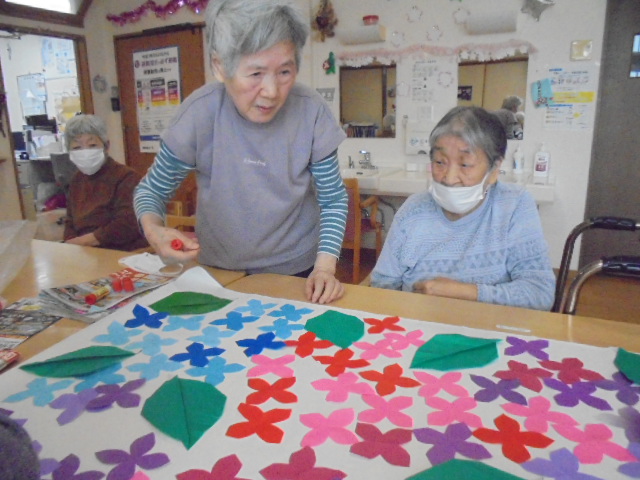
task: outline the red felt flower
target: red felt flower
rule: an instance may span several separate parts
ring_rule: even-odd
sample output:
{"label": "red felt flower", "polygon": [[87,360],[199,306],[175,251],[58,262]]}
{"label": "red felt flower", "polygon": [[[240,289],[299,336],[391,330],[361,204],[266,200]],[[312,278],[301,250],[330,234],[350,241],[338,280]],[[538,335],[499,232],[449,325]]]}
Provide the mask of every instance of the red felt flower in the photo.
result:
{"label": "red felt flower", "polygon": [[362,359],[350,360],[354,355],[353,351],[349,349],[342,349],[333,356],[314,356],[313,358],[325,365],[330,365],[324,370],[330,375],[336,377],[344,372],[348,368],[362,368],[371,364],[366,360]]}
{"label": "red felt flower", "polygon": [[257,392],[247,395],[246,403],[251,404],[262,404],[272,398],[281,403],[294,403],[298,401],[298,397],[293,393],[285,390],[294,385],[296,381],[296,377],[286,377],[278,380],[272,384],[260,378],[248,379],[248,386]]}
{"label": "red felt flower", "polygon": [[508,362],[509,370],[501,371],[495,373],[494,376],[504,380],[519,380],[522,386],[539,393],[543,388],[543,384],[540,378],[549,378],[553,376],[553,374],[547,370],[539,368],[530,368],[525,364],[512,360]]}
{"label": "red felt flower", "polygon": [[550,370],[558,371],[557,378],[567,384],[572,384],[582,380],[591,381],[601,380],[605,378],[597,372],[583,368],[583,362],[576,358],[566,358],[559,362],[548,360],[539,362],[541,366]]}
{"label": "red felt flower", "polygon": [[235,424],[230,426],[226,432],[227,436],[238,438],[244,438],[256,434],[264,441],[270,443],[281,443],[285,432],[273,424],[287,419],[291,416],[292,410],[288,409],[274,409],[269,411],[263,412],[259,407],[245,403],[241,403],[238,407],[238,411],[249,421]]}
{"label": "red felt flower", "polygon": [[412,388],[422,385],[417,380],[407,377],[402,377],[403,369],[399,364],[394,364],[384,368],[383,373],[373,370],[366,371],[359,374],[365,379],[376,382],[376,391],[382,396],[394,393],[397,387]]}
{"label": "red felt flower", "polygon": [[285,341],[286,345],[296,347],[295,353],[300,357],[304,358],[314,353],[314,349],[321,349],[328,348],[334,345],[330,340],[318,340],[315,333],[309,331],[302,335],[296,340],[289,340]]}
{"label": "red felt flower", "polygon": [[373,318],[364,318],[364,322],[373,325],[368,329],[368,333],[372,333],[372,334],[385,332],[385,330],[396,331],[407,331],[403,326],[397,325],[400,319],[397,315],[393,317],[387,317],[382,320],[377,319]]}
{"label": "red felt flower", "polygon": [[499,430],[493,430],[486,428],[479,428],[473,432],[473,436],[487,443],[498,444],[502,444],[502,451],[505,457],[517,463],[522,463],[530,459],[531,455],[526,447],[540,448],[544,448],[550,445],[554,440],[538,432],[521,432],[519,423],[515,420],[503,414],[496,418],[493,422]]}

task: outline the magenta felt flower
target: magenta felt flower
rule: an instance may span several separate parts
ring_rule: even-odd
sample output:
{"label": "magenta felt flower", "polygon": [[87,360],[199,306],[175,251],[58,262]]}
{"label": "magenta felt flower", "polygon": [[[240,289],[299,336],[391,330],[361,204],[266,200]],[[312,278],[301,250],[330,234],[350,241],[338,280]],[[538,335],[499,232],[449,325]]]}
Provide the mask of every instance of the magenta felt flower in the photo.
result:
{"label": "magenta felt flower", "polygon": [[341,471],[328,468],[315,466],[316,458],[314,450],[310,447],[306,447],[293,453],[288,464],[279,463],[275,463],[261,470],[260,473],[266,480],[339,480],[344,479],[347,475]]}
{"label": "magenta felt flower", "polygon": [[351,452],[369,459],[381,456],[390,464],[405,467],[410,465],[410,455],[401,445],[411,442],[412,436],[412,431],[403,429],[393,429],[383,434],[375,425],[363,423],[359,423],[356,428],[356,432],[364,441],[353,444],[350,449]]}
{"label": "magenta felt flower", "polygon": [[236,476],[242,468],[242,463],[236,455],[230,455],[217,461],[210,472],[205,470],[198,469],[194,469],[181,473],[176,476],[176,480],[248,480]]}

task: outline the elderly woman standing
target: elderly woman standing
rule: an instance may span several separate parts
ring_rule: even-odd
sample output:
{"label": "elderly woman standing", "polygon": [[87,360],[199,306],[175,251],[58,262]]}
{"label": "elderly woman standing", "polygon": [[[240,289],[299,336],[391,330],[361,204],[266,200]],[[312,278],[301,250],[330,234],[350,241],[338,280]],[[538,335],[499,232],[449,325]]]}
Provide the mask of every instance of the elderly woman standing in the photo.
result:
{"label": "elderly woman standing", "polygon": [[[149,242],[162,257],[182,261],[198,258],[201,263],[221,268],[243,270],[250,274],[263,272],[307,276],[306,295],[312,301],[327,304],[343,295],[343,287],[335,277],[335,268],[343,237],[348,199],[339,172],[337,149],[346,136],[321,97],[311,89],[295,83],[302,51],[308,35],[308,20],[286,0],[217,0],[209,3],[206,13],[206,32],[212,69],[218,82],[201,87],[186,99],[162,136],[160,151],[135,193],[136,214]],[[196,241],[163,225],[166,203],[189,172],[195,169],[198,187]],[[170,244],[175,237],[184,242],[184,251],[172,250]]]}
{"label": "elderly woman standing", "polygon": [[456,107],[447,113],[430,135],[432,181],[429,192],[413,195],[402,205],[395,217],[379,260],[372,273],[371,282],[373,286],[476,301],[544,310],[550,310],[554,298],[555,280],[535,203],[531,195],[519,186],[497,182],[499,169],[507,148],[504,129],[494,115],[478,107]]}
{"label": "elderly woman standing", "polygon": [[106,126],[98,116],[81,114],[69,119],[65,126],[65,141],[70,159],[79,169],[70,180],[67,202],[67,213],[63,239],[67,243],[129,251],[149,246],[138,227],[133,208],[133,192],[141,177],[132,169],[117,162],[107,154],[109,145]]}

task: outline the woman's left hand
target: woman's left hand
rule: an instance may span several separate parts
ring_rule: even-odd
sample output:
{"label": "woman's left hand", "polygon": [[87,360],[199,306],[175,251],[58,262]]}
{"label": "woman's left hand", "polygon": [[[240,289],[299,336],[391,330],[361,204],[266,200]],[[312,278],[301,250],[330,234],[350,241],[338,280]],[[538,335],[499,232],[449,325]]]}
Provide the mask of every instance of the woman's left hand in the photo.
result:
{"label": "woman's left hand", "polygon": [[344,287],[339,280],[335,278],[334,274],[328,271],[315,268],[306,280],[305,293],[308,300],[314,303],[327,304],[342,297],[344,293]]}
{"label": "woman's left hand", "polygon": [[308,300],[314,303],[325,304],[329,303],[342,297],[344,293],[344,287],[335,276],[337,258],[325,253],[319,253],[315,263],[314,269],[307,279],[305,286],[305,293]]}

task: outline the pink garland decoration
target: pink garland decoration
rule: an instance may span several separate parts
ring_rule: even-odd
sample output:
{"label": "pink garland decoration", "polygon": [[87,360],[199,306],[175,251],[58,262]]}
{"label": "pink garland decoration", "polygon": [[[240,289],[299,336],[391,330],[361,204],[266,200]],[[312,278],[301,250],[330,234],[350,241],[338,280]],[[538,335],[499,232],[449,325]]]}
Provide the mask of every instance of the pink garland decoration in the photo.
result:
{"label": "pink garland decoration", "polygon": [[128,23],[133,23],[138,22],[150,9],[159,18],[164,19],[168,16],[174,14],[183,7],[186,6],[196,14],[200,14],[207,6],[209,0],[170,0],[166,5],[162,6],[157,4],[152,0],[148,0],[137,8],[133,10],[116,15],[109,14],[106,16],[107,20],[122,26]]}

